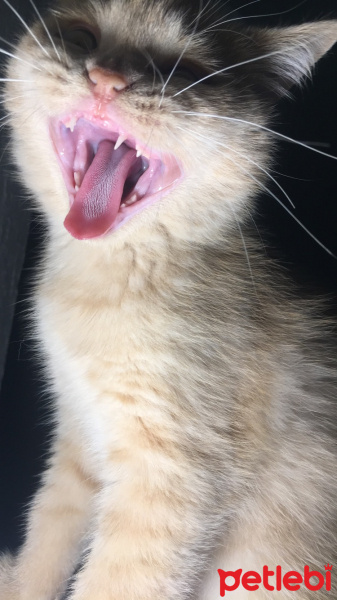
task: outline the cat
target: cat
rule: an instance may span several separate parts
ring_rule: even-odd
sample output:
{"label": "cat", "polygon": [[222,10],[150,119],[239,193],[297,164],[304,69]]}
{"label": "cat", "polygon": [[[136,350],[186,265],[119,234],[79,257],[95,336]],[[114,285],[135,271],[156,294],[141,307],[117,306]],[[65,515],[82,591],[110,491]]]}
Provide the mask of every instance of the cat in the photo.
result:
{"label": "cat", "polygon": [[[25,543],[16,557],[3,556],[0,571],[0,600],[60,600],[71,578],[70,600],[216,600],[221,594],[237,600],[275,598],[327,600],[337,590],[330,570],[336,560],[336,435],[334,421],[337,375],[331,326],[317,318],[318,308],[298,299],[285,275],[265,255],[250,222],[257,194],[267,188],[274,143],[269,127],[278,100],[309,74],[313,66],[337,41],[337,22],[332,20],[281,28],[245,27],[240,21],[228,23],[228,5],[220,16],[218,3],[163,0],[60,0],[24,33],[7,68],[6,99],[10,117],[13,155],[24,183],[47,220],[48,238],[34,297],[34,326],[55,398],[55,431],[49,463],[29,511]],[[245,573],[267,569],[298,572],[296,591],[294,579],[276,583]],[[304,567],[316,572],[316,579],[303,580]]]}

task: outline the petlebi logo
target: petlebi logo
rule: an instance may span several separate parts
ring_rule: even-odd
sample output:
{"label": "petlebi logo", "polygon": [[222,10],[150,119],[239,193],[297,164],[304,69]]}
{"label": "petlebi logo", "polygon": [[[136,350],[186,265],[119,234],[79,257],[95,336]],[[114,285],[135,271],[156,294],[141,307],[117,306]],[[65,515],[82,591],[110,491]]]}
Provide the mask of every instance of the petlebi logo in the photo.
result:
{"label": "petlebi logo", "polygon": [[261,574],[255,571],[248,571],[244,573],[242,568],[235,571],[225,571],[221,569],[218,570],[220,578],[220,595],[221,597],[230,596],[230,592],[237,590],[240,586],[248,591],[256,591],[263,587],[269,591],[280,591],[285,590],[294,591],[298,591],[305,588],[311,591],[317,591],[324,589],[331,592],[332,578],[332,565],[328,564],[325,567],[325,576],[321,572],[310,570],[310,566],[305,566],[303,574],[296,571],[291,571],[284,573],[281,566],[277,566],[275,570],[270,570],[268,566],[264,566]]}

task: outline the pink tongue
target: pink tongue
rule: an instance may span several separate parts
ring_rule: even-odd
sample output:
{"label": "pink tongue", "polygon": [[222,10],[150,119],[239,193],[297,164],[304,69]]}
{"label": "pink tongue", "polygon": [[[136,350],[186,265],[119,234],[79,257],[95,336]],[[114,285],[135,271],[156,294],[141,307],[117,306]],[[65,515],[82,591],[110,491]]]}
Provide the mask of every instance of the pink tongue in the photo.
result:
{"label": "pink tongue", "polygon": [[66,228],[72,236],[78,239],[88,239],[100,236],[107,232],[113,224],[119,210],[125,182],[129,171],[136,157],[136,151],[129,148],[124,144],[115,152],[113,142],[106,140],[100,143],[96,154],[91,165],[85,175],[81,186],[75,197],[74,201],[64,222]]}

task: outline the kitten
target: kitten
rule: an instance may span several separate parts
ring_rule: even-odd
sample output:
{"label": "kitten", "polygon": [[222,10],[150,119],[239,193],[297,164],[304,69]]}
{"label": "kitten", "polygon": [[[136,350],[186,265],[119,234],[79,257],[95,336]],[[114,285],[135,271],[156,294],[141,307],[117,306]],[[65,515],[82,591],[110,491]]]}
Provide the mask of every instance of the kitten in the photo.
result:
{"label": "kitten", "polygon": [[[265,258],[250,226],[255,195],[266,188],[273,143],[268,129],[277,99],[308,74],[316,61],[337,41],[337,21],[325,21],[281,29],[245,28],[238,23],[217,26],[216,4],[159,0],[60,1],[23,36],[8,67],[7,108],[11,116],[13,152],[23,180],[48,220],[48,242],[35,297],[35,327],[55,395],[55,435],[49,465],[29,512],[26,541],[16,558],[3,557],[0,600],[53,600],[61,597],[78,563],[83,562],[70,591],[70,600],[214,600],[221,596],[218,569],[262,572],[263,566],[302,572],[305,565],[325,573],[324,565],[336,563],[336,455],[333,415],[336,398],[336,369],[326,327],[318,325],[314,310],[294,298],[285,279]],[[262,599],[271,597],[321,600],[333,597],[327,585],[312,593],[304,583],[294,592],[282,588],[278,595],[261,583],[252,595],[243,585],[225,597]]]}

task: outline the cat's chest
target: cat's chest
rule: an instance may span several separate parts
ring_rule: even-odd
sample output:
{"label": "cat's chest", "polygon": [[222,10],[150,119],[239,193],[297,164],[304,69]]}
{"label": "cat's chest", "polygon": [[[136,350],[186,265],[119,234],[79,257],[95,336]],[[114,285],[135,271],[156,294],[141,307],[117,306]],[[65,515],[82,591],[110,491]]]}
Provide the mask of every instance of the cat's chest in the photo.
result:
{"label": "cat's chest", "polygon": [[121,306],[108,301],[90,304],[87,298],[82,297],[83,302],[67,302],[65,297],[54,293],[53,297],[39,296],[39,335],[47,351],[47,360],[53,379],[60,419],[71,424],[78,433],[79,439],[84,440],[86,460],[96,472],[102,468],[109,453],[123,452],[125,446],[130,446],[134,425],[139,418],[155,418],[168,395],[167,368],[170,355],[165,341],[167,325],[160,312],[153,306],[139,298],[133,306],[131,297]]}
{"label": "cat's chest", "polygon": [[54,289],[52,294],[43,290],[38,299],[38,320],[40,327],[40,336],[47,347],[47,352],[52,362],[76,363],[93,385],[98,385],[102,378],[112,377],[115,385],[121,377],[125,380],[125,373],[130,378],[133,372],[146,369],[146,363],[153,364],[153,354],[160,363],[159,347],[164,351],[169,328],[165,312],[151,299],[140,293],[125,293],[120,296],[116,295],[99,293],[85,289],[79,290],[75,288],[67,291]]}
{"label": "cat's chest", "polygon": [[115,255],[111,261],[103,260],[102,256],[93,257],[85,252],[85,247],[82,255],[66,255],[63,259],[63,264],[68,263],[64,269],[57,264],[57,273],[51,277],[46,273],[37,295],[37,316],[44,329],[43,335],[54,335],[70,355],[96,359],[109,362],[124,357],[126,361],[129,354],[135,355],[139,349],[143,349],[153,338],[154,331],[158,335],[164,328],[163,318],[165,314],[160,297],[158,281],[151,269],[150,260],[137,255],[137,261],[132,253],[128,250]]}

